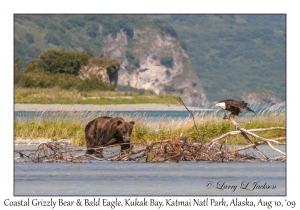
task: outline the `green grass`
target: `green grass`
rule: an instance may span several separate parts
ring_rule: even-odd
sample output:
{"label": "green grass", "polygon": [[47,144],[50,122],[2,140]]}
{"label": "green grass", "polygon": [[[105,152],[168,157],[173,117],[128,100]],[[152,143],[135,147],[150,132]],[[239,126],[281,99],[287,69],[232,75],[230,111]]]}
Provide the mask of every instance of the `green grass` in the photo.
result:
{"label": "green grass", "polygon": [[164,94],[160,95],[152,95],[146,91],[144,95],[140,95],[135,92],[127,92],[105,91],[91,91],[85,92],[74,89],[70,90],[66,90],[57,88],[25,88],[15,87],[14,94],[14,103],[27,103],[44,104],[97,104],[101,105],[108,104],[139,104],[148,103],[171,104],[179,104],[178,97],[171,95]]}
{"label": "green grass", "polygon": [[[42,113],[41,118],[28,119],[23,122],[14,121],[14,134],[15,138],[33,139],[38,138],[49,138],[54,140],[63,139],[71,139],[74,146],[85,146],[84,127],[88,122],[96,117],[95,112],[89,112],[84,111],[80,112],[58,112],[51,116],[46,112]],[[182,136],[187,137],[195,142],[199,142],[200,139],[197,132],[194,127],[194,123],[191,117],[182,119],[176,121],[170,118],[162,116],[157,122],[153,122],[150,117],[143,115],[132,116],[128,115],[119,115],[127,121],[134,120],[136,123],[131,137],[133,143],[148,143],[156,141],[169,139]],[[207,115],[203,112],[195,116],[196,124],[205,143],[227,132],[235,130],[234,126],[227,120],[223,120],[217,111]],[[247,129],[258,128],[281,127],[286,127],[285,119],[286,119],[285,111],[280,112],[275,112],[271,115],[267,115],[263,111],[253,118],[251,114],[235,119],[241,126]],[[274,130],[270,131],[255,133],[266,138],[273,138],[286,136],[286,130]],[[240,135],[234,135],[226,138],[228,144],[247,144],[246,140]],[[108,113],[104,112],[97,116],[105,115],[114,116],[113,112]],[[254,142],[256,140],[251,137]]]}

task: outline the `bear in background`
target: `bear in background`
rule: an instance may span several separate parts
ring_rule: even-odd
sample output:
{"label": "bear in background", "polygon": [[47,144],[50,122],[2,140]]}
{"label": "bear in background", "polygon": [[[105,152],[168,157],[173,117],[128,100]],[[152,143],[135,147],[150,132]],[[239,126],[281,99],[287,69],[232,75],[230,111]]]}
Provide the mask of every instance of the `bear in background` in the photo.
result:
{"label": "bear in background", "polygon": [[123,118],[119,117],[112,118],[114,117],[101,116],[101,117],[96,118],[88,123],[85,128],[85,135],[87,150],[86,154],[92,154],[95,152],[99,154],[102,158],[102,149],[94,149],[94,148],[117,144],[126,143],[121,145],[121,151],[125,150],[130,148],[130,136],[133,129],[134,121],[129,122],[125,122]]}

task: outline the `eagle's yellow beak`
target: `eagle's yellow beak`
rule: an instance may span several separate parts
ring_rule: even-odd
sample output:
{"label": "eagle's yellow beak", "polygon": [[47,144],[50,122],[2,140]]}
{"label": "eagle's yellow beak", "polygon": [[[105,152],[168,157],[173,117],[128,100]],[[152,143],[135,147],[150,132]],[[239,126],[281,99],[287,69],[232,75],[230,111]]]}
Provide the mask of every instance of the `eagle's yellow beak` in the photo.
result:
{"label": "eagle's yellow beak", "polygon": [[220,104],[218,103],[216,104],[214,105],[216,106],[220,106]]}

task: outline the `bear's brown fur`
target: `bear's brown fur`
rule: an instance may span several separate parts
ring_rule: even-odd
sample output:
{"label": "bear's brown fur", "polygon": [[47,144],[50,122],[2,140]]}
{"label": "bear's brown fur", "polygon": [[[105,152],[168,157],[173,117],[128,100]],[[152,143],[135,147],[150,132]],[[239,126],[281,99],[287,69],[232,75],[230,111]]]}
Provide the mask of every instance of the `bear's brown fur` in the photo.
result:
{"label": "bear's brown fur", "polygon": [[125,143],[129,144],[121,144],[121,151],[125,150],[130,148],[130,136],[133,129],[134,121],[129,122],[125,122],[123,118],[117,117],[114,118],[105,116],[100,117],[96,118],[87,124],[85,128],[85,134],[87,150],[86,154],[93,154],[94,152],[98,153],[102,158],[102,149],[92,149],[94,148],[111,145]]}

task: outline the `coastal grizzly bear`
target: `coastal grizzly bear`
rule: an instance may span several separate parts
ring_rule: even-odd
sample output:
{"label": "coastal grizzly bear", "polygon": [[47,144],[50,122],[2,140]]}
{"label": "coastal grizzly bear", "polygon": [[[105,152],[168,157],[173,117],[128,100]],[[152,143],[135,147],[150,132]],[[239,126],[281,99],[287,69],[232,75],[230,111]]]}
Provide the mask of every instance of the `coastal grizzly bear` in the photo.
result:
{"label": "coastal grizzly bear", "polygon": [[[102,149],[93,149],[99,147],[117,144],[121,144],[121,152],[122,151],[130,148],[130,136],[133,129],[134,121],[129,122],[125,122],[123,118],[117,117],[114,118],[105,116],[100,117],[96,118],[87,124],[85,128],[85,134],[87,150],[86,154],[92,154],[95,152],[99,154],[102,158]],[[122,144],[123,143],[129,143],[127,144]]]}

